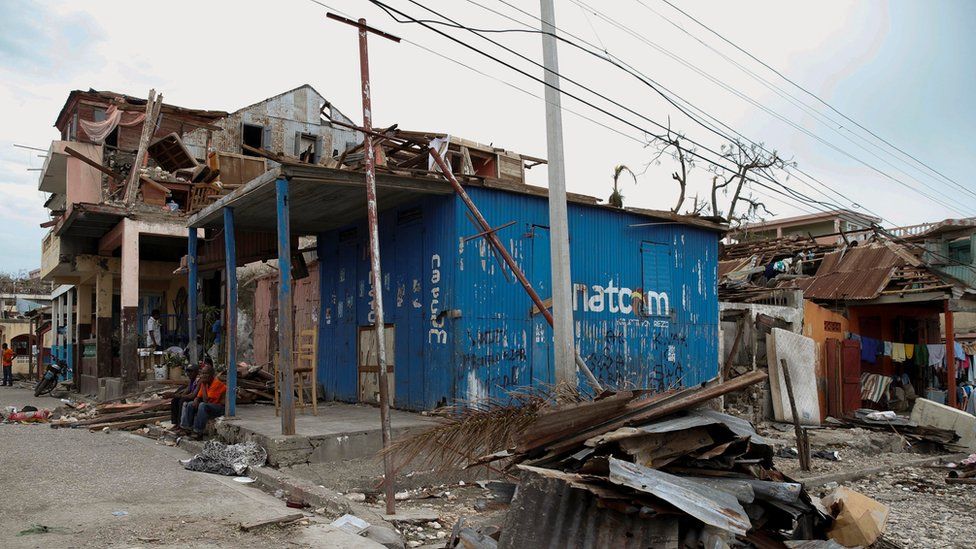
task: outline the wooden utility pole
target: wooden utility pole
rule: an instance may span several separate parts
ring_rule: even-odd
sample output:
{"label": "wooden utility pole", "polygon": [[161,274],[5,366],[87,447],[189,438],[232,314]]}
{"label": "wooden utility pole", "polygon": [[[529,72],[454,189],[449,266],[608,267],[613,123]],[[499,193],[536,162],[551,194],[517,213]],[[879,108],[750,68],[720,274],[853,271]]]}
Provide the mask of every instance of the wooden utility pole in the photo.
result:
{"label": "wooden utility pole", "polygon": [[[368,59],[367,37],[370,32],[398,43],[400,38],[368,26],[364,18],[354,21],[328,12],[329,18],[351,25],[358,29],[361,71],[364,148],[364,157],[366,172],[367,216],[369,235],[369,255],[373,296],[374,330],[377,341],[377,353],[380,409],[383,449],[387,449],[392,442],[386,344],[384,330],[383,290],[381,269],[376,186],[374,138],[372,134],[372,114]],[[392,458],[388,453],[384,453],[384,483],[387,514],[395,514],[394,470]]]}

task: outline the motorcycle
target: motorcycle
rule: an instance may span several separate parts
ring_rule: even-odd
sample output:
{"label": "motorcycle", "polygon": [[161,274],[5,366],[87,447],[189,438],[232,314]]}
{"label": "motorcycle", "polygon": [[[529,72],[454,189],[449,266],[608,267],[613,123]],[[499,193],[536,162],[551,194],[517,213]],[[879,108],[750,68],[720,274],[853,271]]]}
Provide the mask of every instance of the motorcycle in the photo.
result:
{"label": "motorcycle", "polygon": [[64,361],[55,361],[48,365],[43,378],[35,387],[34,396],[37,397],[51,392],[57,387],[59,378],[65,370],[66,365]]}

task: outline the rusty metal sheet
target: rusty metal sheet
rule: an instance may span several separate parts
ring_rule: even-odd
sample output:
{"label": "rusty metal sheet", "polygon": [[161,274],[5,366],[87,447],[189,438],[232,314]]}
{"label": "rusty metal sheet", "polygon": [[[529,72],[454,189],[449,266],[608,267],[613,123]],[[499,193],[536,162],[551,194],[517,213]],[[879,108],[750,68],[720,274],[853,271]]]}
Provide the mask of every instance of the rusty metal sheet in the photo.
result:
{"label": "rusty metal sheet", "polygon": [[867,300],[877,298],[889,283],[895,267],[884,267],[853,272],[836,272],[807,279],[796,279],[796,286],[803,290],[805,298],[837,300]]}
{"label": "rusty metal sheet", "polygon": [[816,299],[839,300],[867,300],[876,298],[887,287],[896,268],[905,264],[905,260],[887,246],[874,244],[839,250],[825,255],[815,277],[793,280],[791,285],[803,290],[804,297]]}
{"label": "rusty metal sheet", "polygon": [[[533,547],[571,547],[579,549],[595,549],[607,547],[626,549],[677,549],[679,545],[678,521],[672,516],[659,517],[651,516],[635,507],[631,514],[599,505],[602,499],[593,493],[588,485],[582,489],[574,488],[569,482],[576,482],[579,475],[570,475],[558,471],[522,467],[524,471],[521,482],[506,517],[498,547],[502,549],[519,549]],[[601,489],[608,494],[614,493],[612,487]]]}
{"label": "rusty metal sheet", "polygon": [[609,459],[611,482],[653,495],[671,504],[706,524],[744,536],[752,526],[747,514],[735,496],[723,491],[717,491],[704,484],[688,478],[676,476],[660,471],[617,459]]}

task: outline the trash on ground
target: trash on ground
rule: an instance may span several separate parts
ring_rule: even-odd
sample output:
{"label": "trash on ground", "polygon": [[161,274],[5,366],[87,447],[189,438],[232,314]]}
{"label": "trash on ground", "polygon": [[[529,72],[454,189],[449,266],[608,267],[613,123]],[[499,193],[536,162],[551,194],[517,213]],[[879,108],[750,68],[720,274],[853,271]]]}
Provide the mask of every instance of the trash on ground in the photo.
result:
{"label": "trash on ground", "polygon": [[255,479],[249,477],[243,476],[238,476],[233,478],[234,481],[240,483],[247,484],[255,482]]}
{"label": "trash on ground", "polygon": [[828,532],[829,537],[847,547],[869,547],[884,533],[889,511],[887,506],[854,490],[843,486],[836,489],[822,498],[822,502],[834,517],[834,522]]}
{"label": "trash on ground", "polygon": [[350,534],[358,535],[365,531],[370,526],[368,522],[353,515],[349,514],[346,514],[332,522],[332,525]]}
{"label": "trash on ground", "polygon": [[252,441],[231,445],[227,445],[215,440],[210,440],[205,443],[201,452],[186,462],[182,462],[185,469],[193,471],[213,473],[228,476],[242,476],[249,467],[264,465],[267,459],[267,451],[256,443]]}
{"label": "trash on ground", "polygon": [[53,527],[40,524],[32,524],[30,527],[19,532],[16,536],[22,536],[42,534],[53,533],[68,533],[68,529],[61,527]]}

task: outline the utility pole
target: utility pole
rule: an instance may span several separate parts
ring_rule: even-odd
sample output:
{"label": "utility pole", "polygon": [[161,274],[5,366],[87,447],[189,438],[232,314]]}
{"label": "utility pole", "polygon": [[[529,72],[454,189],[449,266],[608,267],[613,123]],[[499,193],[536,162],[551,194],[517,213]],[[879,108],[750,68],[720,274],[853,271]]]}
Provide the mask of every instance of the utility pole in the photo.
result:
{"label": "utility pole", "polygon": [[[387,450],[392,442],[386,343],[384,333],[384,318],[382,277],[381,270],[376,186],[374,141],[372,129],[372,114],[368,59],[367,36],[371,33],[400,43],[400,38],[368,26],[364,18],[354,21],[328,12],[330,18],[358,28],[360,61],[361,66],[364,154],[366,173],[365,177],[367,201],[367,217],[369,233],[369,253],[373,294],[374,331],[376,336],[379,392],[382,439],[383,448]],[[395,473],[391,456],[387,453],[383,455],[384,469],[384,482],[386,513],[390,515],[395,514],[395,492],[394,487]]]}
{"label": "utility pole", "polygon": [[574,387],[578,385],[574,339],[569,242],[561,111],[561,100],[559,86],[557,44],[553,0],[540,0],[541,11],[545,87],[547,138],[551,275],[551,294],[553,314],[554,375],[556,383],[567,383]]}

